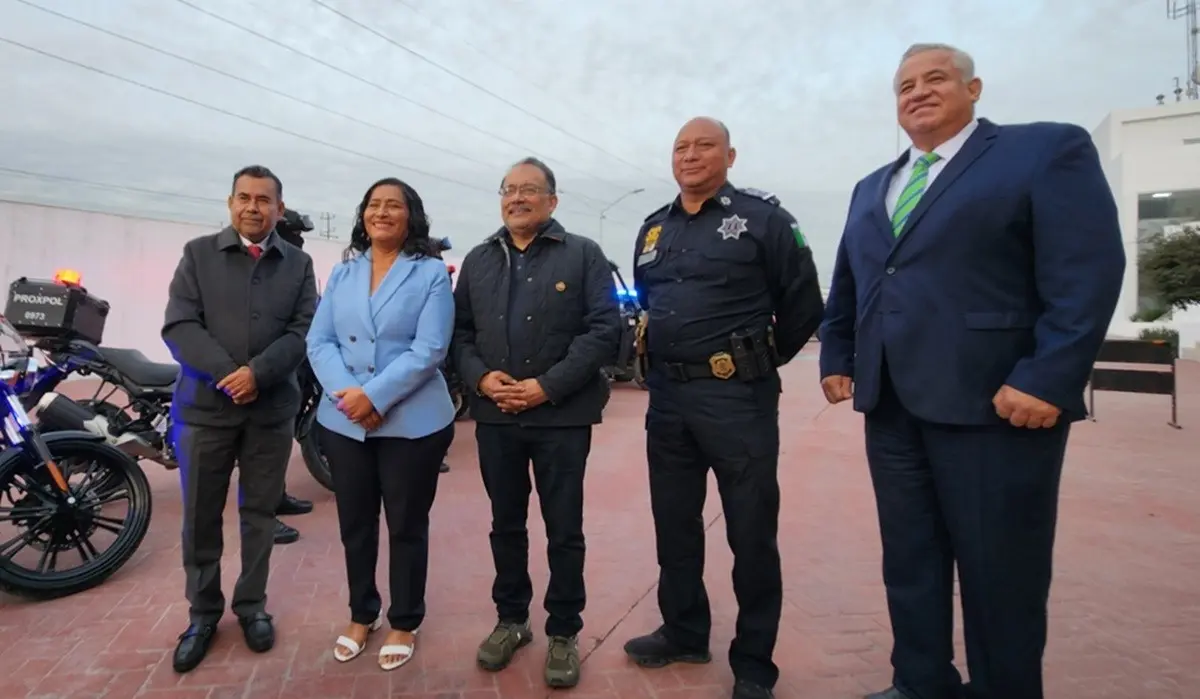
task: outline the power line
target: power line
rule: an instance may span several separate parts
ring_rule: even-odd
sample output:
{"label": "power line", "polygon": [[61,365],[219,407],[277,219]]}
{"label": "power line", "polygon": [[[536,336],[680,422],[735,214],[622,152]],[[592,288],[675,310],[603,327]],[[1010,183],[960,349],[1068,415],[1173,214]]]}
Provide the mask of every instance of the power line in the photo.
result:
{"label": "power line", "polygon": [[372,27],[359,21],[348,14],[331,6],[322,0],[309,0],[315,4],[340,17],[344,20],[374,35],[410,55],[440,70],[446,74],[477,90],[486,94],[568,137],[592,148],[601,153],[646,175],[662,180],[660,176],[648,172],[640,166],[627,160],[580,136],[576,135],[462,75],[446,67],[415,50]]}
{"label": "power line", "polygon": [[[455,41],[474,50],[477,54],[494,64],[503,68],[512,75],[520,80],[527,82],[527,78],[512,67],[507,60],[485,50],[465,37],[455,34]],[[393,0],[399,4],[404,6],[414,15],[422,18],[431,25],[446,31],[453,31],[446,24],[431,16],[407,0]],[[560,95],[551,95],[546,86],[528,83],[533,87],[560,105],[567,107],[577,114],[588,117],[578,105],[570,103]],[[595,199],[598,204],[603,205],[603,201]],[[658,178],[665,183],[675,185]]]}
{"label": "power line", "polygon": [[62,182],[82,185],[132,193],[175,198],[194,201],[200,203],[208,204],[215,203],[223,205],[227,203],[225,199],[192,195],[174,192],[100,182],[66,176],[56,175],[0,166],[0,172],[3,172],[33,179]]}
{"label": "power line", "polygon": [[474,125],[462,119],[420,102],[378,83],[374,82],[301,50],[281,42],[277,37],[272,37],[219,15],[188,0],[175,1],[211,18],[270,43],[370,87],[413,105],[439,117],[453,122],[489,138],[537,156],[544,160],[555,162],[567,169],[604,183],[613,188],[623,188],[624,185],[608,181],[559,159],[547,156],[528,146],[510,140],[500,135]]}
{"label": "power line", "polygon": [[[187,57],[60,12],[26,0],[15,0],[22,4],[86,28],[188,64],[192,66],[250,86],[283,98],[393,136],[469,162],[491,168],[502,166],[484,161],[469,155],[416,138],[302,98]],[[573,195],[600,204],[600,200],[580,194]]]}
{"label": "power line", "polygon": [[[388,165],[392,167],[449,183],[468,189],[488,194],[495,195],[495,191],[449,177],[407,166],[297,132],[280,127],[181,95],[50,52],[15,41],[6,37],[0,37],[0,41],[36,54],[61,62],[165,96],[169,97],[243,121],[354,156]],[[575,213],[591,215],[587,212],[575,210]],[[564,207],[570,213],[571,209]]]}
{"label": "power line", "polygon": [[15,0],[20,3],[92,30],[189,64],[193,66],[307,106],[429,148],[485,166],[495,166],[493,164],[399,133],[378,125],[300,98],[290,94],[214,67],[96,25],[75,17],[36,4],[27,0]]}

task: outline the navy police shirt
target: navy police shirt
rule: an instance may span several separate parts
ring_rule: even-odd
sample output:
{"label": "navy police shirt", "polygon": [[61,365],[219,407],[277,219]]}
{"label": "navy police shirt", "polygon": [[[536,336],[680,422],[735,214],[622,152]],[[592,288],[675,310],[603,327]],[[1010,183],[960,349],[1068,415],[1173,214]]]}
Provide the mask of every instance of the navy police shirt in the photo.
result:
{"label": "navy police shirt", "polygon": [[634,284],[643,307],[648,311],[647,349],[652,361],[705,363],[712,354],[730,349],[730,334],[762,331],[774,322],[778,350],[783,362],[789,361],[817,330],[822,319],[823,303],[815,263],[797,222],[774,195],[754,189],[739,189],[727,183],[694,214],[683,210],[679,198],[648,216],[638,233],[634,263]]}

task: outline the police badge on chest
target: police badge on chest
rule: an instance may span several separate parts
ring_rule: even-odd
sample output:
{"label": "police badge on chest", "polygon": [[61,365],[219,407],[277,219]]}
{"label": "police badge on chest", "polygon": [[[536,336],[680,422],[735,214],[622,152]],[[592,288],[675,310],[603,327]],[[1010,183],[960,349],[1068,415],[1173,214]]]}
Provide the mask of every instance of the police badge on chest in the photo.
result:
{"label": "police badge on chest", "polygon": [[662,230],[662,225],[656,225],[648,230],[643,240],[641,251],[636,261],[637,266],[644,266],[653,262],[658,257],[657,243]]}

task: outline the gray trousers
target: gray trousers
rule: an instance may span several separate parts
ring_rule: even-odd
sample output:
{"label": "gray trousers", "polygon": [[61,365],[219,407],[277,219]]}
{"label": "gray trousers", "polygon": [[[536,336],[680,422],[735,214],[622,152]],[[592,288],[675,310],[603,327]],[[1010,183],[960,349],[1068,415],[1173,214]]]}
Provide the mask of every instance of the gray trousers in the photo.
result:
{"label": "gray trousers", "polygon": [[231,609],[239,618],[265,611],[270,558],[274,544],[275,512],[284,491],[286,472],[292,449],[293,420],[272,425],[247,424],[235,427],[219,427],[179,424],[175,426],[183,502],[182,555],[186,578],[186,595],[190,605],[190,617],[193,624],[215,624],[224,613],[225,600],[221,587],[220,561],[223,551],[223,514],[234,467],[239,469],[238,503],[241,540],[241,572],[234,589]]}

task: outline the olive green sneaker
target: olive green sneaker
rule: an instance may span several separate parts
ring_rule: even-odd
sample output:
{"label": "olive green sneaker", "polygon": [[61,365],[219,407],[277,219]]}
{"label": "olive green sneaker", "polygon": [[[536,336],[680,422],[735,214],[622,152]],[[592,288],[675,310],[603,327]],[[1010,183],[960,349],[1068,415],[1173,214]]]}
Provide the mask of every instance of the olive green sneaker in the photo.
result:
{"label": "olive green sneaker", "polygon": [[498,671],[504,669],[511,661],[517,650],[533,641],[533,635],[528,620],[523,623],[516,623],[500,622],[489,635],[480,645],[477,656],[478,665],[488,671]]}
{"label": "olive green sneaker", "polygon": [[574,687],[579,683],[581,666],[576,637],[569,637],[554,636],[550,638],[545,667],[545,680],[548,686],[558,688]]}

